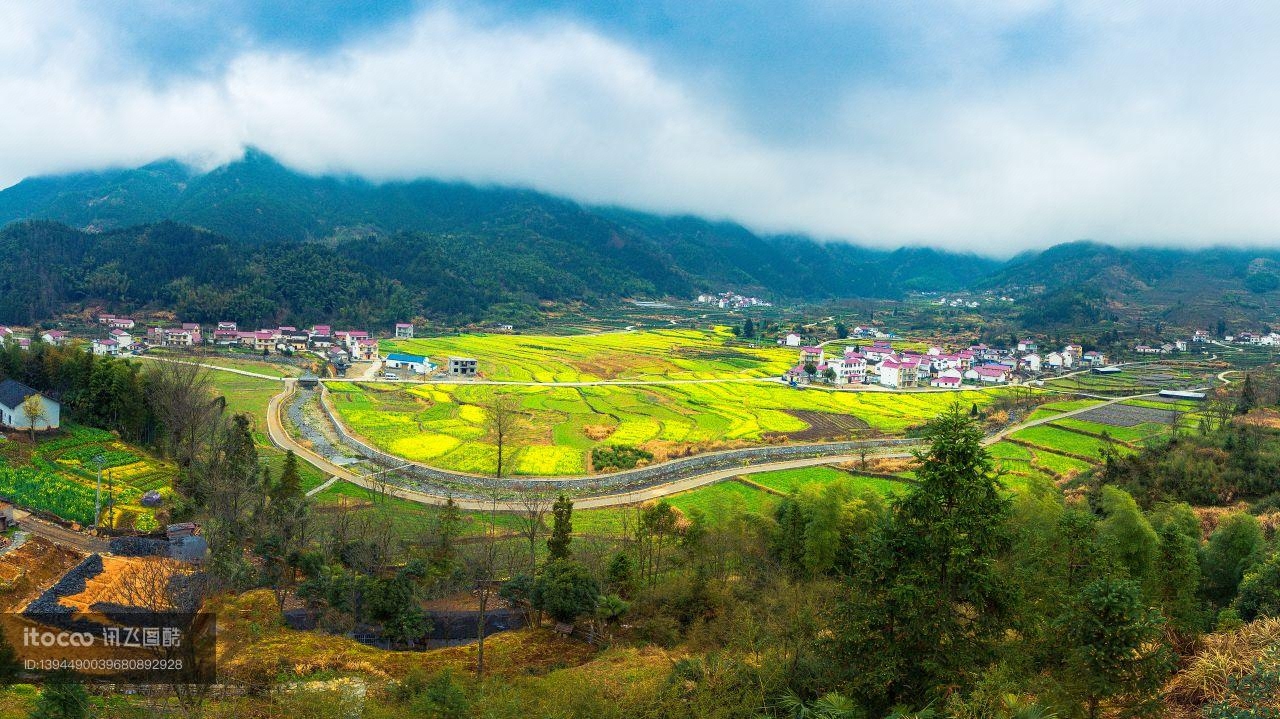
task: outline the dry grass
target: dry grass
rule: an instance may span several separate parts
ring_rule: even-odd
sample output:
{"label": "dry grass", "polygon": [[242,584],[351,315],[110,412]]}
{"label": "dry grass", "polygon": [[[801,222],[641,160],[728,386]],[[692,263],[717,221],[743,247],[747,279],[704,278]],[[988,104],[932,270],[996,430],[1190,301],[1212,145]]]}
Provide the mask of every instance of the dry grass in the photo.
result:
{"label": "dry grass", "polygon": [[[373,679],[396,679],[416,668],[430,673],[446,669],[465,674],[474,669],[476,649],[471,645],[423,651],[387,651],[367,646],[346,638],[313,631],[297,631],[283,627],[273,594],[261,590],[211,601],[207,608],[217,613],[219,625],[218,660],[219,672],[253,682],[283,673],[304,676],[320,672],[357,673]],[[586,643],[560,637],[548,630],[525,630],[497,633],[486,640],[486,661],[491,675],[502,676],[545,672],[557,667],[575,666],[589,661],[596,652]]]}
{"label": "dry grass", "polygon": [[1208,635],[1201,642],[1201,647],[1190,660],[1185,668],[1172,679],[1167,687],[1167,695],[1170,703],[1185,708],[1199,707],[1222,698],[1225,694],[1231,679],[1248,674],[1267,649],[1280,646],[1280,618],[1264,618],[1245,625],[1238,630]]}
{"label": "dry grass", "polygon": [[593,441],[602,441],[612,435],[616,429],[616,426],[608,425],[585,425],[583,429],[584,434]]}

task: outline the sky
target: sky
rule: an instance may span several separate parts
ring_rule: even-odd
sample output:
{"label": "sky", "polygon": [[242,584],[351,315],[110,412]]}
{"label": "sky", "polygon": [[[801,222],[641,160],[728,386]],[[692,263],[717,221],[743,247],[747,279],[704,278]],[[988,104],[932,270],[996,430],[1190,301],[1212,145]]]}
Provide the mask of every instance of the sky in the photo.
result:
{"label": "sky", "polygon": [[479,0],[469,2],[295,0],[207,2],[8,0],[0,4],[0,187],[33,175],[133,166],[171,156],[206,168],[232,161],[253,145],[301,172],[354,174],[376,181],[429,178],[530,187],[585,202],[738,221],[759,232],[793,232],[875,246],[927,245],[999,256],[1084,238],[1121,245],[1280,245],[1280,3],[1002,0],[773,0]]}

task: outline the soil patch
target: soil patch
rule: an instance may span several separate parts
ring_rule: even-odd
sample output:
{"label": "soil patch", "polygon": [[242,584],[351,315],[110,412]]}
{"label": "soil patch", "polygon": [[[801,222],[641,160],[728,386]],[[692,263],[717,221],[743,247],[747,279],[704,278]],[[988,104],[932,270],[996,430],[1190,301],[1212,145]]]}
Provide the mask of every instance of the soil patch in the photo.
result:
{"label": "soil patch", "polygon": [[1168,424],[1175,420],[1179,413],[1173,410],[1158,409],[1150,407],[1119,404],[1113,404],[1093,409],[1075,416],[1075,418],[1105,425],[1121,427],[1130,427],[1145,423],[1155,423]]}
{"label": "soil patch", "polygon": [[853,415],[832,413],[809,410],[782,410],[788,414],[806,423],[808,427],[803,430],[791,432],[769,432],[764,435],[766,439],[781,438],[797,441],[816,441],[842,439],[847,439],[869,428],[869,423]]}

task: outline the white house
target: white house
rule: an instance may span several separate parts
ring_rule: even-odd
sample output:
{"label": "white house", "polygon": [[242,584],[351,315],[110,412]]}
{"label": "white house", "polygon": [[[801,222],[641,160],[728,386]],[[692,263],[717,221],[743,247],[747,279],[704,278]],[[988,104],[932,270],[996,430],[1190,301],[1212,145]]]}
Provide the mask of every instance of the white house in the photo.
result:
{"label": "white house", "polygon": [[101,356],[115,356],[119,354],[120,348],[119,343],[113,339],[94,339],[92,342],[92,350],[93,354]]}
{"label": "white house", "polygon": [[58,346],[62,345],[66,340],[67,336],[66,333],[59,330],[50,330],[41,335],[42,340],[46,343]]}
{"label": "white house", "polygon": [[1035,354],[1028,354],[1022,358],[1022,364],[1031,371],[1036,372],[1040,371],[1041,367],[1041,359],[1039,355]]}
{"label": "white house", "polygon": [[1045,363],[1052,369],[1058,369],[1064,366],[1064,357],[1061,353],[1055,352],[1050,352],[1044,359]]}
{"label": "white house", "polygon": [[407,369],[418,374],[425,374],[435,367],[424,356],[401,353],[389,353],[385,361],[386,368],[391,369]]}
{"label": "white house", "polygon": [[119,328],[115,328],[110,331],[110,339],[115,341],[120,350],[126,350],[134,344],[134,339],[130,333],[123,329]]}
{"label": "white house", "polygon": [[797,347],[801,346],[803,340],[799,334],[793,333],[788,333],[783,339],[783,345],[789,347]]}
{"label": "white house", "polygon": [[930,387],[948,388],[955,389],[961,386],[963,376],[961,371],[957,369],[946,369],[941,372],[930,380]]}
{"label": "white house", "polygon": [[395,323],[395,337],[398,339],[414,337],[414,326],[410,323]]}
{"label": "white house", "polygon": [[36,420],[34,429],[40,431],[59,428],[60,424],[60,404],[22,383],[10,379],[0,382],[0,425],[13,429],[26,430],[31,428],[31,423],[23,406],[28,397],[34,395],[39,397],[43,410],[43,417]]}

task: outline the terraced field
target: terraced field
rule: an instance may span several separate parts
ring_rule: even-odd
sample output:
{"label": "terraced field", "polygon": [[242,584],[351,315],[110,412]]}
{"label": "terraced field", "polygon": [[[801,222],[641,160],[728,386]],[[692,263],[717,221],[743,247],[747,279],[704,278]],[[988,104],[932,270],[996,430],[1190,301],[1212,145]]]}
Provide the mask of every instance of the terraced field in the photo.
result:
{"label": "terraced field", "polygon": [[[31,450],[14,442],[5,442],[0,457],[0,495],[21,506],[42,510],[88,526],[93,526],[98,466],[104,470],[103,522],[110,520],[117,529],[155,530],[160,524],[155,509],[142,506],[139,502],[146,491],[155,490],[167,499],[175,471],[174,467],[118,440],[110,432],[67,424],[59,436],[41,440]],[[108,497],[114,497],[114,512],[107,512]]]}
{"label": "terraced field", "polygon": [[603,445],[639,446],[653,453],[656,460],[714,449],[804,438],[843,439],[867,433],[900,434],[936,415],[953,401],[982,406],[991,401],[994,392],[930,393],[844,393],[793,389],[778,383],[727,383],[648,386],[510,386],[438,384],[403,387],[381,384],[329,383],[331,404],[347,427],[387,452],[447,469],[480,473],[492,472],[497,451],[485,435],[486,408],[500,391],[518,398],[524,425],[512,465],[516,474],[533,475],[583,474],[589,472],[590,449]]}
{"label": "terraced field", "polygon": [[779,347],[765,340],[753,347],[722,327],[712,331],[680,329],[624,332],[569,336],[541,335],[477,334],[406,340],[386,340],[381,343],[383,352],[396,351],[425,355],[442,367],[450,354],[478,358],[480,374],[486,379],[543,382],[565,382],[615,380],[708,379],[735,377],[779,376],[796,363],[797,349]]}
{"label": "terraced field", "polygon": [[1218,370],[1208,365],[1188,362],[1162,362],[1153,364],[1125,365],[1119,374],[1102,374],[1084,373],[1069,377],[1049,380],[1045,385],[1050,388],[1112,396],[1153,392],[1162,389],[1185,389],[1210,386],[1216,383],[1215,376]]}

